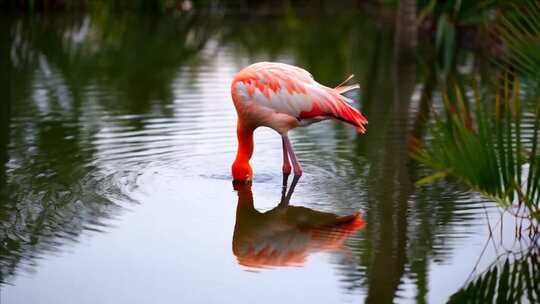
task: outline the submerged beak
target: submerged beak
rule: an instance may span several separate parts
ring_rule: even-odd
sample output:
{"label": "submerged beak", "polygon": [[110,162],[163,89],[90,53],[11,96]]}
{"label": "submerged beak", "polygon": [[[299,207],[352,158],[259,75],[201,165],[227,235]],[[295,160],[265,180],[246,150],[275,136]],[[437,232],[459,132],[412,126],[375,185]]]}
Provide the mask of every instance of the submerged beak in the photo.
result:
{"label": "submerged beak", "polygon": [[251,185],[252,183],[252,177],[248,175],[247,177],[246,175],[246,179],[242,180],[233,180],[233,187],[235,191],[238,191],[239,189],[240,188],[247,185]]}

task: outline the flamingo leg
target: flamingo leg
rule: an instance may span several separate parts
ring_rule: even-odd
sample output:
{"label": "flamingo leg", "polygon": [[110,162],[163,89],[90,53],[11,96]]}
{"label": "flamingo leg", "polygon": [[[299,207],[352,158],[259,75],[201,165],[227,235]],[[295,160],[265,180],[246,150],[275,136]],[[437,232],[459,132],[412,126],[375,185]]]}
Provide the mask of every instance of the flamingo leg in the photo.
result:
{"label": "flamingo leg", "polygon": [[[291,165],[289,160],[287,148],[286,144],[285,137],[282,137],[283,158],[283,168],[282,166],[284,177],[289,175],[291,171]],[[284,180],[285,186],[286,184],[285,178]]]}
{"label": "flamingo leg", "polygon": [[284,175],[284,185],[282,190],[282,194],[279,206],[284,207],[288,206],[293,193],[299,179],[300,179],[300,175],[296,175],[294,176],[290,187],[288,191],[287,190],[287,185],[288,175]]}
{"label": "flamingo leg", "polygon": [[293,178],[291,185],[287,194],[285,198],[286,204],[288,204],[291,198],[295,188],[297,184],[299,179],[300,179],[300,175],[295,175]]}
{"label": "flamingo leg", "polygon": [[280,204],[278,205],[286,205],[285,200],[287,192],[287,188],[288,182],[289,174],[283,174],[282,192],[281,195]]}
{"label": "flamingo leg", "polygon": [[288,140],[288,136],[284,135],[285,136],[282,136],[283,141],[285,144],[286,149],[289,154],[290,158],[292,162],[295,177],[296,176],[301,176],[302,174],[302,168],[299,162],[298,161],[291,144],[289,138]]}

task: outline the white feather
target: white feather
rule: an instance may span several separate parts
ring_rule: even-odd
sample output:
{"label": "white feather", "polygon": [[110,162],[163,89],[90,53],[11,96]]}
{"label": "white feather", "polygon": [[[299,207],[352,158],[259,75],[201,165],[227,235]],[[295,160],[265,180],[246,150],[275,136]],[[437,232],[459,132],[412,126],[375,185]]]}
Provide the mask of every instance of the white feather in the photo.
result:
{"label": "white feather", "polygon": [[249,100],[249,96],[248,91],[246,85],[242,82],[237,82],[236,84],[236,88],[238,96],[242,99],[241,100],[247,101]]}

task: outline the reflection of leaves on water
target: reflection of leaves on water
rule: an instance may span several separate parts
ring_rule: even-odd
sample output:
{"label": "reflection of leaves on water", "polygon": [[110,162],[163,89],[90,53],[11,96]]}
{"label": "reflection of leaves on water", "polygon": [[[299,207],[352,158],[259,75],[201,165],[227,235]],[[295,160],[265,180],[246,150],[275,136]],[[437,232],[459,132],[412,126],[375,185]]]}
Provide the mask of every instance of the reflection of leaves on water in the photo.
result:
{"label": "reflection of leaves on water", "polygon": [[[45,16],[38,21],[32,18],[6,19],[0,32],[0,38],[6,38],[10,54],[0,53],[10,57],[8,87],[12,93],[8,111],[2,111],[1,137],[0,208],[0,283],[6,283],[18,269],[32,270],[37,260],[46,253],[57,252],[70,243],[75,242],[84,231],[105,231],[113,219],[122,212],[124,203],[131,202],[130,193],[136,189],[139,165],[124,171],[113,168],[105,169],[99,159],[95,134],[102,128],[119,122],[107,121],[103,117],[125,114],[157,112],[161,115],[169,115],[167,106],[173,99],[172,85],[180,66],[193,59],[208,41],[212,27],[196,26],[209,23],[201,15],[178,18],[140,18],[130,15],[108,15],[79,18],[75,16]],[[139,129],[144,121],[131,119],[127,121]]]}
{"label": "reflection of leaves on water", "polygon": [[499,262],[489,268],[475,279],[460,289],[460,290],[450,297],[449,303],[522,303],[526,301],[530,303],[538,303],[540,300],[540,261],[539,248],[536,245],[523,255],[516,258],[511,256],[506,257],[502,263]]}
{"label": "reflection of leaves on water", "polygon": [[[31,19],[19,19],[14,25],[14,36],[11,53],[12,61],[16,69],[22,71],[29,69],[18,76],[24,84],[41,81],[37,89],[47,93],[44,97],[55,97],[54,91],[62,85],[65,94],[56,95],[62,98],[69,98],[68,104],[77,108],[95,98],[106,109],[114,113],[146,113],[157,110],[155,104],[161,105],[160,110],[167,114],[168,108],[163,106],[173,101],[173,90],[171,86],[180,66],[184,64],[197,65],[201,63],[192,60],[208,42],[213,31],[211,22],[201,15],[187,15],[180,18],[163,18],[138,16],[127,14],[79,18],[75,16],[44,16],[44,20],[38,24]],[[115,93],[94,96],[96,86],[102,92]],[[37,65],[40,67],[35,74],[30,71]]]}
{"label": "reflection of leaves on water", "polygon": [[[77,242],[79,235],[87,231],[102,232],[106,230],[113,219],[120,214],[123,209],[121,203],[134,202],[117,183],[120,178],[132,177],[132,174],[118,173],[106,175],[96,171],[92,171],[70,185],[59,185],[54,182],[54,178],[50,179],[50,184],[36,184],[34,178],[27,178],[23,184],[10,184],[7,189],[8,193],[3,193],[2,197],[6,199],[0,210],[0,275],[1,283],[5,283],[19,266],[30,270],[35,266],[37,260],[42,254],[59,251],[60,247],[72,242]],[[125,180],[129,186],[137,182]]]}

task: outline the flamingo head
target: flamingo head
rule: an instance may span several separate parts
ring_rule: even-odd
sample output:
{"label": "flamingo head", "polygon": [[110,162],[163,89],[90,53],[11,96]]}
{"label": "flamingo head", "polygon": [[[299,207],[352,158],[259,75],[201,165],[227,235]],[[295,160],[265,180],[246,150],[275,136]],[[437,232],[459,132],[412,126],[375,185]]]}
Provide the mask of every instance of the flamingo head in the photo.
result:
{"label": "flamingo head", "polygon": [[232,168],[233,181],[236,183],[243,183],[247,184],[251,183],[253,174],[252,168],[251,167],[247,161],[238,161],[238,160],[233,163]]}

